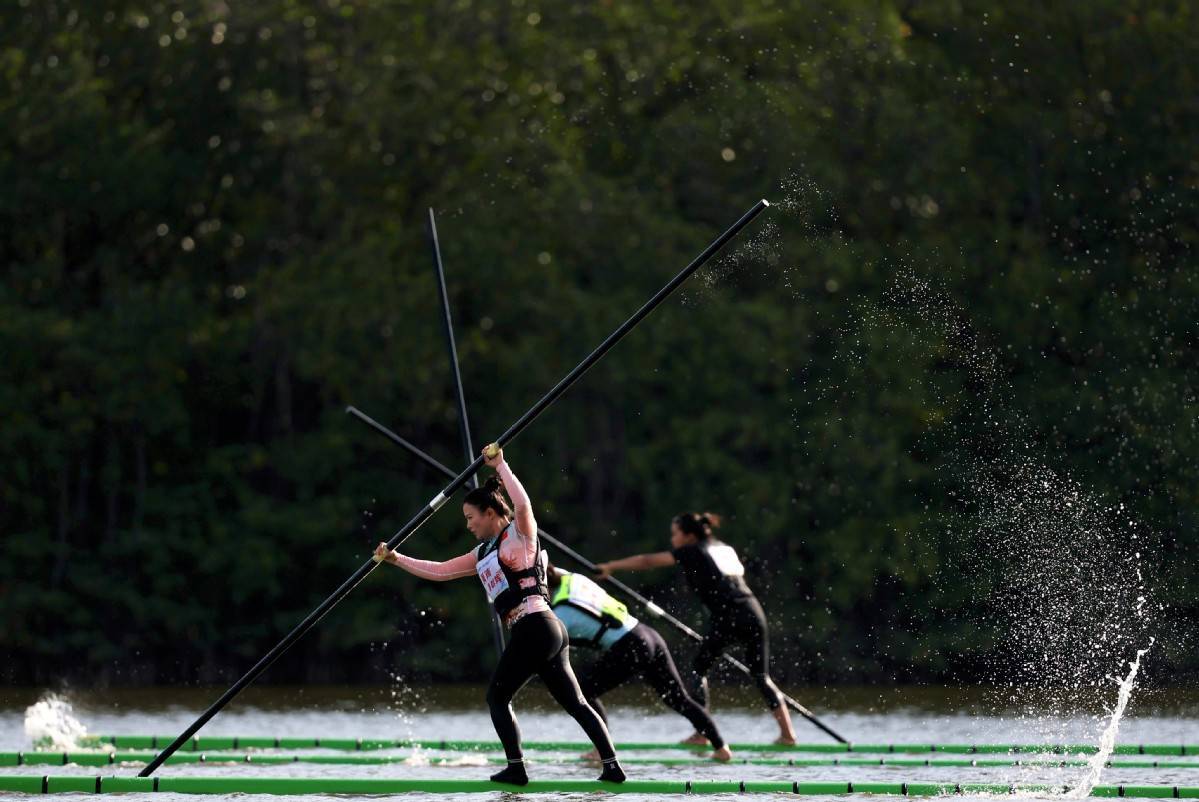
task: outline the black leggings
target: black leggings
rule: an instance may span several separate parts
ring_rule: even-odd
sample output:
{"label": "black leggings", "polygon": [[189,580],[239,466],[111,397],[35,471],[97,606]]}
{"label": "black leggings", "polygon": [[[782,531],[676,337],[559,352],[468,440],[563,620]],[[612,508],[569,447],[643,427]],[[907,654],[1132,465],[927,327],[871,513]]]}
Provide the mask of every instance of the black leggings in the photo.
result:
{"label": "black leggings", "polygon": [[667,645],[659,633],[644,623],[639,623],[600,657],[598,661],[583,672],[580,682],[586,700],[606,721],[606,714],[598,697],[622,684],[634,676],[639,676],[652,687],[666,705],[683,716],[718,749],[725,744],[710,715],[685,692],[683,683]]}
{"label": "black leggings", "polygon": [[615,752],[604,721],[586,702],[569,662],[568,637],[564,626],[552,612],[544,611],[525,615],[511,629],[509,642],[498,663],[488,688],[486,697],[495,729],[509,761],[522,758],[519,728],[510,704],[516,694],[535,673],[540,677],[553,697],[581,726],[603,759],[612,758]]}
{"label": "black leggings", "polygon": [[745,662],[758,689],[769,708],[773,711],[781,706],[780,693],[768,674],[769,660],[768,627],[764,612],[756,599],[752,596],[734,603],[729,603],[712,616],[708,632],[693,662],[693,672],[691,678],[692,696],[706,708],[708,704],[707,682],[706,677],[712,666],[728,647],[739,644],[744,647]]}

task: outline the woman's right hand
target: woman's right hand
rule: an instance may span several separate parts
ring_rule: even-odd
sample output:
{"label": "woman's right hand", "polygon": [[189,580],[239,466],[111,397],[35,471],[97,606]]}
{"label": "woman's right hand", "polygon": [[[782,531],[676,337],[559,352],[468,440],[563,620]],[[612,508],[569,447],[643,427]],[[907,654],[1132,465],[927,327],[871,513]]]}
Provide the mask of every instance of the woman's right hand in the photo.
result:
{"label": "woman's right hand", "polygon": [[393,550],[389,548],[386,542],[380,542],[376,548],[373,557],[378,562],[386,562],[394,564],[395,560]]}
{"label": "woman's right hand", "polygon": [[494,442],[482,448],[481,453],[487,466],[493,468],[498,468],[500,464],[504,462],[503,450]]}

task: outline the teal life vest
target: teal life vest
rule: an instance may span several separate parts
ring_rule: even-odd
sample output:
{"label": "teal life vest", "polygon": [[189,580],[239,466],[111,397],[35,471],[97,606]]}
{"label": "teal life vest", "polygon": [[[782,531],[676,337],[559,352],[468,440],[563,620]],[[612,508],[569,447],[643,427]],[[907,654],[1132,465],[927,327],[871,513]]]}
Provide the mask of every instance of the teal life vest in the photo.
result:
{"label": "teal life vest", "polygon": [[572,644],[604,649],[608,648],[635,627],[640,622],[629,613],[626,605],[613,597],[586,576],[563,571],[561,581],[550,599],[551,607],[567,627]]}

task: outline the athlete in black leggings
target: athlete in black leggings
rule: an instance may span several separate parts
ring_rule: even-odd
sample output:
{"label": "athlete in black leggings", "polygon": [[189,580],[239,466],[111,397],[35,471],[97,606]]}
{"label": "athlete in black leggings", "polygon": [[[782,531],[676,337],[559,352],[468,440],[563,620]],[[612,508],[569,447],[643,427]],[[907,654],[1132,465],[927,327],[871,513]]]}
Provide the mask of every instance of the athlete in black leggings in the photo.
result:
{"label": "athlete in black leggings", "polygon": [[553,611],[566,627],[572,645],[598,649],[601,653],[598,661],[581,671],[579,684],[588,703],[606,721],[606,713],[598,697],[635,677],[639,677],[653,688],[666,705],[686,718],[714,747],[713,760],[728,761],[732,755],[709,713],[687,693],[666,642],[656,630],[632,616],[625,605],[611,596],[587,577],[550,566],[547,573]]}
{"label": "athlete in black leggings", "polygon": [[510,702],[534,674],[540,676],[556,701],[578,722],[592,742],[603,763],[601,781],[623,782],[625,778],[603,719],[587,704],[569,663],[569,640],[564,626],[550,610],[544,565],[530,499],[496,447],[484,448],[486,463],[496,469],[515,508],[514,515],[500,491],[500,482],[494,479],[466,494],[462,508],[468,528],[481,544],[467,553],[444,563],[418,560],[388,549],[386,543],[380,543],[374,556],[424,578],[443,581],[477,574],[498,614],[510,627],[511,636],[496,668],[487,691],[487,701],[495,729],[505,749],[508,766],[491,778],[496,781],[521,785],[528,784],[518,728]]}
{"label": "athlete in black leggings", "polygon": [[[609,774],[608,764],[619,770],[604,719],[589,704],[572,669],[569,657],[569,639],[566,629],[553,613],[544,611],[527,614],[512,627],[509,642],[495,670],[487,691],[487,701],[495,728],[504,746],[510,767],[516,764],[524,765],[520,747],[520,731],[510,704],[516,694],[534,674],[540,677],[553,697],[583,728],[605,762],[605,775]],[[609,775],[599,779],[617,779]]]}
{"label": "athlete in black leggings", "polygon": [[[604,579],[616,570],[643,570],[674,565],[681,567],[689,585],[711,613],[708,631],[692,665],[691,682],[694,698],[706,706],[708,702],[707,675],[713,664],[726,649],[735,645],[744,647],[745,661],[763,698],[780,727],[776,744],[794,744],[795,736],[788,710],[769,674],[768,628],[763,609],[744,580],[744,569],[734,550],[713,536],[713,529],[719,527],[720,517],[710,513],[683,513],[671,520],[671,551],[643,554],[599,564],[599,578]],[[687,741],[700,742],[704,736],[698,732]]]}

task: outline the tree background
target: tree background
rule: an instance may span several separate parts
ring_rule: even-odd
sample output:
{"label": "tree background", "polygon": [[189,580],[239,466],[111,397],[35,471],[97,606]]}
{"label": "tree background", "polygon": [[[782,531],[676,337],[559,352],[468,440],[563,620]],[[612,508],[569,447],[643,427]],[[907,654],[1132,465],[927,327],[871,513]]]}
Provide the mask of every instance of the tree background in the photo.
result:
{"label": "tree background", "polygon": [[[342,412],[354,403],[453,466],[460,462],[456,416],[423,220],[437,209],[475,441],[493,438],[760,196],[776,205],[727,255],[685,286],[507,450],[536,502],[541,525],[598,561],[665,546],[670,515],[689,508],[720,511],[772,619],[775,674],[795,683],[996,681],[1016,639],[1009,580],[1026,558],[999,547],[1031,532],[1064,571],[1095,536],[1113,565],[1135,548],[1152,600],[1159,676],[1184,677],[1199,669],[1185,626],[1196,614],[1199,309],[1195,270],[1199,65],[1192,4],[1097,1],[1060,7],[939,0],[679,4],[302,0],[89,3],[18,0],[0,8],[0,458],[0,649],[5,683],[47,683],[65,677],[103,684],[222,682],[238,675],[357,567],[445,482]],[[472,581],[439,586],[380,569],[267,675],[267,681],[381,682],[391,671],[437,680],[482,680],[491,668],[483,598]],[[1062,493],[1050,492],[1029,515],[1017,453],[1085,495],[1094,516],[1058,526]],[[442,560],[471,546],[451,503],[408,542],[407,553]],[[690,621],[702,617],[671,571],[628,578]],[[1075,575],[1078,608],[1103,583]]]}

